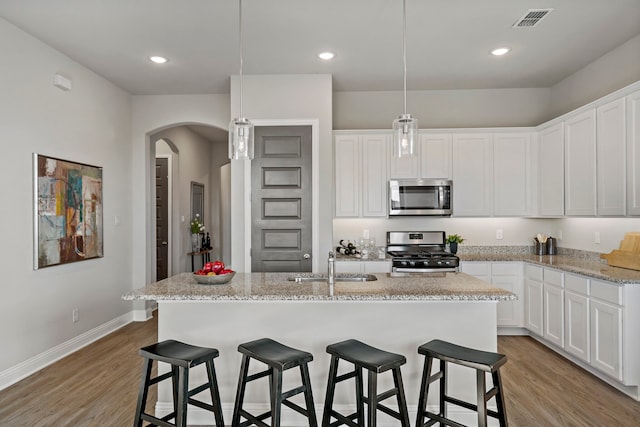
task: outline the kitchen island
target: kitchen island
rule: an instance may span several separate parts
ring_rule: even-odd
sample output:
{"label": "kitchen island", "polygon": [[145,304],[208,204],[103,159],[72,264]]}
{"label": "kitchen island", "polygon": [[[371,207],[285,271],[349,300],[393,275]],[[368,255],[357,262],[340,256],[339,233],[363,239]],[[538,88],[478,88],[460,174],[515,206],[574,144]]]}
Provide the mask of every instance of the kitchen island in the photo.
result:
{"label": "kitchen island", "polygon": [[[402,368],[409,411],[413,420],[416,409],[423,358],[417,354],[417,346],[436,338],[487,351],[497,351],[496,305],[498,301],[515,299],[514,294],[462,273],[436,273],[432,275],[395,278],[385,274],[377,274],[377,280],[368,282],[336,282],[333,296],[326,282],[294,282],[287,280],[296,273],[239,273],[226,285],[198,285],[191,273],[183,273],[131,292],[122,298],[129,300],[156,300],[159,308],[158,340],[177,339],[193,344],[218,348],[220,352],[216,365],[224,415],[228,423],[231,419],[241,357],[236,348],[241,343],[264,337],[270,337],[290,346],[311,352],[315,358],[309,367],[317,413],[321,414],[330,359],[325,350],[326,345],[353,337],[374,346],[405,355],[408,362]],[[449,389],[459,397],[473,401],[475,394],[475,374],[468,370],[458,370],[455,366],[451,368]],[[259,412],[268,408],[268,386],[266,380],[252,384],[246,394],[247,407]],[[344,384],[344,388],[336,391],[336,408],[354,407],[353,386]],[[168,384],[161,384],[156,411],[163,415],[171,411],[171,396]],[[189,424],[212,424],[210,413],[190,407]],[[293,411],[283,410],[283,425],[304,425],[306,421]],[[299,374],[293,370],[285,373],[284,389],[292,387],[299,381]],[[460,409],[457,418],[472,425],[476,417]],[[396,425],[395,420],[380,413],[380,424]],[[382,375],[380,389],[391,386],[392,380]],[[193,376],[199,381],[204,378],[204,372],[196,371]],[[450,415],[457,414],[452,407]]]}

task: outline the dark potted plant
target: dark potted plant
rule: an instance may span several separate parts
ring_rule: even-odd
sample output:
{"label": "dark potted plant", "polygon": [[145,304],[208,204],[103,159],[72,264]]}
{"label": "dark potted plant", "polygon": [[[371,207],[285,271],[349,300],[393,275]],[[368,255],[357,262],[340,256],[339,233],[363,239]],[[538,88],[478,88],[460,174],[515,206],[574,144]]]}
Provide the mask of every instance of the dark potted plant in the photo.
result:
{"label": "dark potted plant", "polygon": [[447,236],[446,241],[449,245],[450,251],[453,254],[457,254],[458,244],[463,242],[464,240],[462,237],[456,234],[451,234]]}

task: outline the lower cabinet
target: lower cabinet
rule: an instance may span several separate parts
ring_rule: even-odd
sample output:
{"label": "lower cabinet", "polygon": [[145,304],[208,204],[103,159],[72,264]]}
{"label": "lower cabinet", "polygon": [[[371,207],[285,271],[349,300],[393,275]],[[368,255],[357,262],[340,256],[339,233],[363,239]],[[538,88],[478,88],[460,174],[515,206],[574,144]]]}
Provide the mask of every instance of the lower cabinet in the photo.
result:
{"label": "lower cabinet", "polygon": [[467,261],[461,263],[460,271],[490,283],[496,286],[510,291],[517,295],[518,299],[511,301],[502,301],[498,302],[497,311],[497,325],[500,327],[523,327],[523,301],[522,278],[522,262],[471,262]]}
{"label": "lower cabinet", "polygon": [[543,268],[543,335],[544,339],[552,343],[561,348],[565,347],[564,346],[564,273],[553,269]]}
{"label": "lower cabinet", "polygon": [[532,333],[541,337],[544,331],[543,326],[543,281],[543,268],[526,264],[524,265],[524,291],[525,315],[524,326]]}
{"label": "lower cabinet", "polygon": [[565,290],[564,309],[565,337],[564,350],[585,362],[590,362],[590,307],[589,290],[590,280],[587,278],[567,273],[565,276]]}

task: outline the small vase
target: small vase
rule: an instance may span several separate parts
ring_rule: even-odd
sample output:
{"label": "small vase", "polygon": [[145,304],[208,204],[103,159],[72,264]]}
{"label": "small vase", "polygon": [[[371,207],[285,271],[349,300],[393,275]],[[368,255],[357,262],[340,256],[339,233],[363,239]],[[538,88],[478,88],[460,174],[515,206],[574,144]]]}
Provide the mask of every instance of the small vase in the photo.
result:
{"label": "small vase", "polygon": [[199,251],[199,234],[192,233],[191,236],[191,251],[194,252],[194,253]]}
{"label": "small vase", "polygon": [[457,252],[458,247],[458,243],[456,242],[452,242],[448,245],[450,245],[450,251],[452,254],[456,254]]}

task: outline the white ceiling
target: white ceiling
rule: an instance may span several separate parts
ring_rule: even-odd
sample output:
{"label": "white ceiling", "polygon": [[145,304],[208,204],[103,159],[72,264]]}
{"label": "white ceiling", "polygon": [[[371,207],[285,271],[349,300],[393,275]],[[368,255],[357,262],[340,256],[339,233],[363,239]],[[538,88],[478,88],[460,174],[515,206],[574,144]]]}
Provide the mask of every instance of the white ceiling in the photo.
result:
{"label": "white ceiling", "polygon": [[[640,0],[407,0],[407,54],[409,90],[549,87],[621,44],[640,33]],[[238,1],[226,0],[0,0],[0,16],[4,18],[133,94],[172,94],[229,93],[229,76],[239,72],[238,35]],[[265,74],[329,73],[333,75],[334,91],[402,90],[402,0],[243,0],[244,74]],[[555,8],[535,28],[515,29],[511,26],[530,9]],[[499,59],[488,54],[489,49],[503,45],[510,46],[513,52]],[[154,54],[169,56],[170,62],[162,66],[151,64],[145,57]],[[338,56],[331,62],[323,62],[314,55],[323,50],[334,50]]]}

